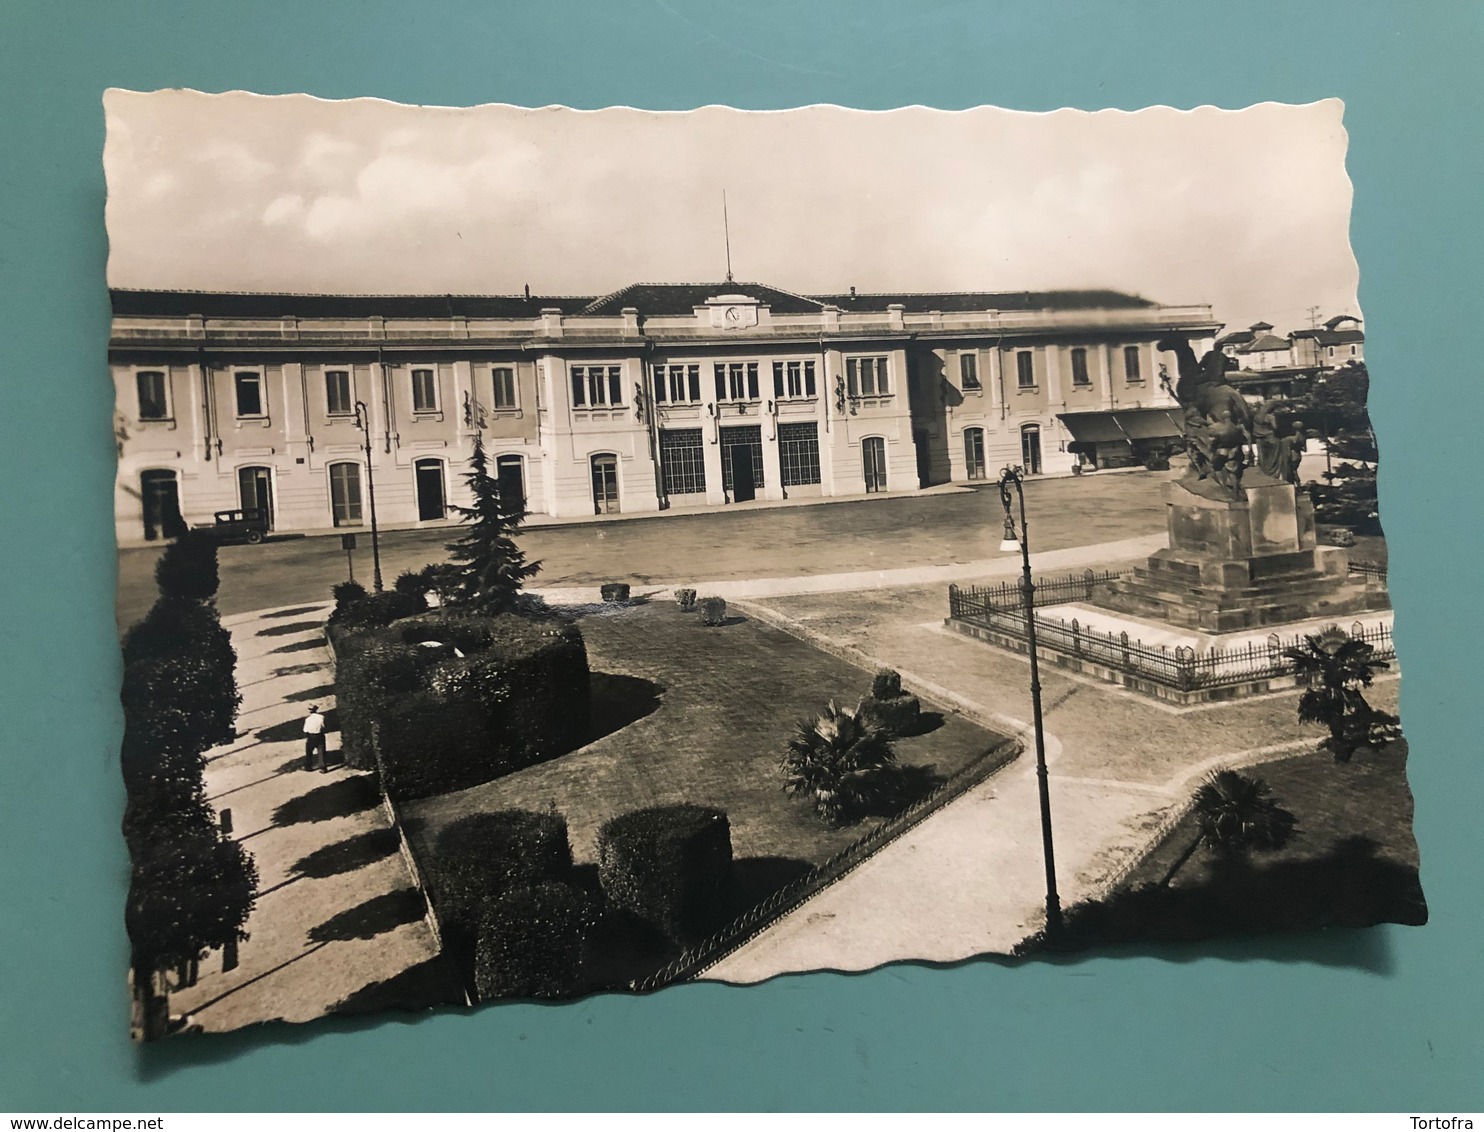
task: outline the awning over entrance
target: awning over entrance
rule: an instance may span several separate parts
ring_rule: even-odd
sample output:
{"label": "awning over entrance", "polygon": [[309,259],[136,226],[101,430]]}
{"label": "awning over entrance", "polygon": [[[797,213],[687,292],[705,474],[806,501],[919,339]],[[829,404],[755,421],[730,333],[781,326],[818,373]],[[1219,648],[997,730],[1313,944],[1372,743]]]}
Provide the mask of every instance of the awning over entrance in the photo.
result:
{"label": "awning over entrance", "polygon": [[1182,435],[1180,410],[1176,408],[1135,408],[1078,412],[1057,414],[1075,441],[1086,443],[1110,443],[1126,441],[1175,438]]}

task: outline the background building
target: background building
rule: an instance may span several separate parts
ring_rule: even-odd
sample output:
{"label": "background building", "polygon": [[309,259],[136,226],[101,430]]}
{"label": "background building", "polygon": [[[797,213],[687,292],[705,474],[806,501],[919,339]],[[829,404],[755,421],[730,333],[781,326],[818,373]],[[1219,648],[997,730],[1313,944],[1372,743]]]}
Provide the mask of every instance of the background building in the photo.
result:
{"label": "background building", "polygon": [[806,296],[729,279],[717,284],[637,284],[605,296],[340,296],[114,291],[110,359],[116,387],[119,454],[115,517],[122,542],[160,537],[177,523],[209,524],[217,510],[262,510],[277,530],[351,529],[369,521],[367,473],[374,478],[378,521],[391,526],[441,523],[463,496],[461,473],[479,430],[500,483],[523,496],[532,514],[572,517],[748,503],[755,500],[909,492],[938,483],[991,478],[1007,462],[1037,474],[1071,470],[1073,429],[1098,434],[1096,450],[1105,463],[1133,462],[1139,435],[1175,435],[1168,378],[1174,364],[1153,346],[1165,333],[1184,332],[1204,351],[1219,327],[1206,306],[1170,307],[1114,291]]}

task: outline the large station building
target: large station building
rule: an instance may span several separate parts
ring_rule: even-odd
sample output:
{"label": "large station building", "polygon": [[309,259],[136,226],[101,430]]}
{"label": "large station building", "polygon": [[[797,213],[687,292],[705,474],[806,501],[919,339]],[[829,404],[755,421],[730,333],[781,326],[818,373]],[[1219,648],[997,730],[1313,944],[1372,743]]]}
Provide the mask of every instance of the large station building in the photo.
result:
{"label": "large station building", "polygon": [[240,508],[263,512],[275,530],[311,531],[368,524],[372,495],[382,525],[439,524],[464,497],[462,476],[477,432],[503,487],[522,496],[530,513],[556,517],[669,511],[771,500],[909,493],[938,483],[991,479],[1007,463],[1037,474],[1067,471],[1076,463],[1132,463],[1143,444],[1177,431],[1168,379],[1175,366],[1154,344],[1171,331],[1193,338],[1199,354],[1220,329],[1206,306],[1165,306],[1115,291],[800,295],[768,286],[727,281],[709,284],[637,284],[605,296],[351,296],[115,290],[110,360],[117,393],[118,474],[115,517],[124,543],[161,537],[182,523],[210,525],[217,511]]}

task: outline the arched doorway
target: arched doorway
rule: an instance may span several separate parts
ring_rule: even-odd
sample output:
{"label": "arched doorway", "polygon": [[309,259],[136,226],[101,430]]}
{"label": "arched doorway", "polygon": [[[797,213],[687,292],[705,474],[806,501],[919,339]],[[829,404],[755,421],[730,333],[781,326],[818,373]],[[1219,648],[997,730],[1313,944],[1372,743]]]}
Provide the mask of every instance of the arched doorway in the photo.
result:
{"label": "arched doorway", "polygon": [[181,511],[178,476],[174,470],[144,470],[139,478],[145,540],[176,537],[187,529]]}
{"label": "arched doorway", "polygon": [[865,489],[868,494],[887,491],[887,472],[884,437],[865,437],[862,442],[862,454]]}
{"label": "arched doorway", "polygon": [[591,475],[593,499],[596,514],[616,513],[620,511],[617,457],[613,454],[596,454],[591,457]]}
{"label": "arched doorway", "polygon": [[240,507],[245,511],[259,512],[266,520],[268,530],[272,530],[274,526],[272,479],[271,469],[265,466],[246,466],[238,469],[238,478]]}
{"label": "arched doorway", "polygon": [[1042,473],[1041,429],[1038,424],[1028,424],[1021,428],[1022,466],[1026,474],[1036,475]]}
{"label": "arched doorway", "polygon": [[443,461],[436,458],[423,458],[415,461],[414,468],[418,515],[420,521],[442,520],[446,514],[446,505]]}
{"label": "arched doorway", "polygon": [[984,429],[980,427],[965,428],[963,435],[966,469],[966,478],[970,480],[981,480],[986,478],[985,446]]}

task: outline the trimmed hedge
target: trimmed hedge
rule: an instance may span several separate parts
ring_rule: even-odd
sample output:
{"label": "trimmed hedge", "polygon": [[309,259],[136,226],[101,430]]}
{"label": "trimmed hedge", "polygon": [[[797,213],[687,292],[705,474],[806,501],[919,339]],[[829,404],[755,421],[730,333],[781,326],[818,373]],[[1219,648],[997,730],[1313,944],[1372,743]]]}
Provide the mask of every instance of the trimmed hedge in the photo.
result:
{"label": "trimmed hedge", "polygon": [[125,682],[124,695],[129,697],[132,687],[141,697],[164,697],[190,713],[201,750],[236,738],[235,718],[242,699],[235,681],[236,656],[229,631],[222,626],[213,602],[162,595],[146,616],[125,635],[122,647],[125,669],[139,668],[135,680]]}
{"label": "trimmed hedge", "polygon": [[680,588],[675,591],[675,596],[681,612],[691,612],[695,610],[697,601],[697,591],[692,588]]}
{"label": "trimmed hedge", "polygon": [[492,619],[427,614],[386,627],[343,635],[338,643],[337,700],[347,761],[353,766],[377,766],[384,790],[396,800],[421,798],[475,785],[572,750],[586,739],[590,717],[590,675],[584,641],[574,624],[556,620],[532,620],[509,614]]}
{"label": "trimmed hedge", "polygon": [[906,692],[888,699],[867,698],[861,702],[860,708],[863,718],[869,723],[895,736],[903,737],[915,734],[921,724],[921,707],[919,698]]}
{"label": "trimmed hedge", "polygon": [[713,596],[699,598],[699,605],[703,624],[707,626],[719,626],[725,623],[727,604],[724,598]]}
{"label": "trimmed hedge", "polygon": [[188,530],[182,533],[166,547],[156,565],[155,576],[161,596],[203,601],[214,598],[219,588],[218,543],[212,532]]}
{"label": "trimmed hedge", "polygon": [[679,943],[700,938],[717,928],[724,917],[731,878],[732,848],[727,813],[717,808],[683,804],[639,810],[611,819],[600,828],[597,840],[599,879],[609,906],[629,911]]}
{"label": "trimmed hedge", "polygon": [[897,671],[889,669],[881,669],[873,676],[871,692],[871,698],[875,700],[889,700],[901,695],[901,677]]}
{"label": "trimmed hedge", "polygon": [[347,582],[339,584],[333,588],[337,603],[329,619],[329,624],[342,632],[360,629],[386,627],[398,620],[426,612],[428,607],[424,594],[397,589],[369,594],[357,583]]}
{"label": "trimmed hedge", "polygon": [[606,603],[618,603],[630,601],[631,587],[629,583],[607,583],[600,586],[600,593],[602,601]]}
{"label": "trimmed hedge", "polygon": [[431,859],[424,863],[427,878],[443,929],[453,940],[472,948],[488,901],[519,889],[566,879],[571,873],[572,859],[566,822],[559,814],[508,810],[471,815],[451,823],[439,833]]}
{"label": "trimmed hedge", "polygon": [[576,997],[587,989],[583,975],[586,936],[596,920],[598,909],[591,897],[573,885],[547,882],[530,888],[518,889],[488,901],[479,931],[474,964],[474,983],[480,999],[515,998],[559,999]]}

